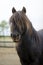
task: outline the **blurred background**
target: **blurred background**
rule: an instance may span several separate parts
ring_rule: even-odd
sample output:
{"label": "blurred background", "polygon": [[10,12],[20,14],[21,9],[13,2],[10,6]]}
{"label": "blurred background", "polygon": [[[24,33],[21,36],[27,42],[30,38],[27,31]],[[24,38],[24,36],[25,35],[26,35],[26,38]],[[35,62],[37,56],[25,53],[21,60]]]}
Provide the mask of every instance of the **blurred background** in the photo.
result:
{"label": "blurred background", "polygon": [[12,14],[12,7],[16,7],[15,8],[17,11],[19,10],[22,10],[23,6],[25,7],[27,12],[26,13],[26,14],[30,20],[33,26],[37,31],[41,29],[43,29],[43,0],[0,0],[0,65],[20,65],[20,63],[19,58],[15,49],[15,42],[14,44],[10,36],[10,31],[9,20]]}

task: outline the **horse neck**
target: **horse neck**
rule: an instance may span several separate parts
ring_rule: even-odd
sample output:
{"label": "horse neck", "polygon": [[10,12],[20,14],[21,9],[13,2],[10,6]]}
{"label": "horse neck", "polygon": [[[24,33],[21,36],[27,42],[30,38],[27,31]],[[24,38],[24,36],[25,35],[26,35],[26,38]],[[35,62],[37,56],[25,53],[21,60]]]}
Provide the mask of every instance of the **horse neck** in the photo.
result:
{"label": "horse neck", "polygon": [[31,36],[29,33],[29,31],[26,32],[22,39],[22,44],[24,45],[31,46],[31,44],[34,44],[34,41],[37,45],[39,42],[39,37],[37,32],[33,27],[32,34]]}

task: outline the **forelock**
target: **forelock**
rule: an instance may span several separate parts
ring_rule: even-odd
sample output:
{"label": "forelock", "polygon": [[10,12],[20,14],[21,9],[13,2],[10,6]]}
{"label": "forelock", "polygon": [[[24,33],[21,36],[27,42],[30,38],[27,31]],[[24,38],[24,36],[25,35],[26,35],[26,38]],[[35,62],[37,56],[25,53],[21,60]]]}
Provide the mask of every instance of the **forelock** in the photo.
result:
{"label": "forelock", "polygon": [[18,21],[22,22],[24,18],[23,19],[23,14],[22,13],[18,11],[18,13],[17,11],[14,15],[14,18],[16,22]]}

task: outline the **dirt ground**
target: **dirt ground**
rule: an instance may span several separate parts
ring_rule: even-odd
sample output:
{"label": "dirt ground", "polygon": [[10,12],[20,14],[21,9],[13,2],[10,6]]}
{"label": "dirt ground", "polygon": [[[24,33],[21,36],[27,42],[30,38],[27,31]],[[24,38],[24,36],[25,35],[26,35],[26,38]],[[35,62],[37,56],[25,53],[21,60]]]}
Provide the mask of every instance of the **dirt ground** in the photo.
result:
{"label": "dirt ground", "polygon": [[20,62],[19,58],[15,49],[16,48],[0,48],[0,65],[21,65]]}

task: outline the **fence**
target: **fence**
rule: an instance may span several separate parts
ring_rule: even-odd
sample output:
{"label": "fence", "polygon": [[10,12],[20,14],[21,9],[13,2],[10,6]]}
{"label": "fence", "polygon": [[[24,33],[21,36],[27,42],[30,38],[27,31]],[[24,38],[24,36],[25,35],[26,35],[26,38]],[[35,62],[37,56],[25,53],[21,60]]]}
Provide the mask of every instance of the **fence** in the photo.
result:
{"label": "fence", "polygon": [[11,37],[0,37],[0,47],[10,47],[14,48],[15,47],[15,43],[12,41]]}

